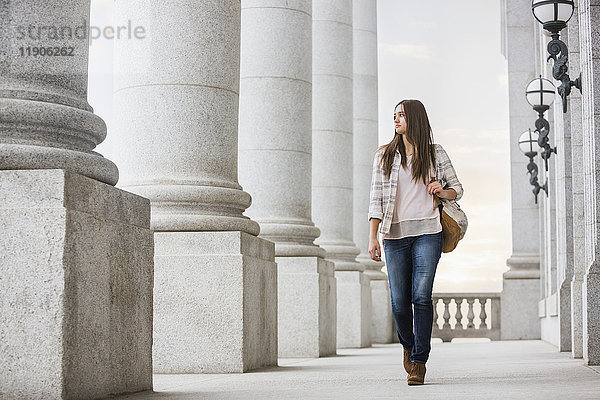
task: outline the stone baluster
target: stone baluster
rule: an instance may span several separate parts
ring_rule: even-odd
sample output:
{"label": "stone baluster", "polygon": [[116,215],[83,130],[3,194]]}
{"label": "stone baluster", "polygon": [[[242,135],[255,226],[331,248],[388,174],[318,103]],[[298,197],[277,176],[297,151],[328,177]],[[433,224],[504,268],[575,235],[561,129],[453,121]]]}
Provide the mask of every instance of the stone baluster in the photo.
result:
{"label": "stone baluster", "polygon": [[444,304],[444,315],[443,313],[444,322],[442,328],[443,329],[451,329],[451,326],[449,322],[450,318],[449,306],[451,299],[449,298],[443,298],[442,300]]}
{"label": "stone baluster", "polygon": [[473,308],[474,300],[476,299],[470,298],[468,300],[467,298],[468,307],[467,320],[468,318],[467,328],[473,328],[475,327],[473,321],[475,316],[474,313]]}
{"label": "stone baluster", "polygon": [[434,310],[433,324],[434,328],[438,328],[438,322],[437,322],[439,317],[437,309],[437,305],[439,301],[439,299],[434,299],[433,302],[433,312]]}
{"label": "stone baluster", "polygon": [[478,300],[480,304],[481,308],[480,314],[481,324],[480,323],[479,329],[487,329],[486,319],[487,317],[485,306],[487,299],[483,298],[479,298]]}
{"label": "stone baluster", "polygon": [[462,314],[461,307],[463,300],[462,298],[455,298],[456,308],[456,322],[455,329],[463,329],[462,323],[461,322],[462,318]]}

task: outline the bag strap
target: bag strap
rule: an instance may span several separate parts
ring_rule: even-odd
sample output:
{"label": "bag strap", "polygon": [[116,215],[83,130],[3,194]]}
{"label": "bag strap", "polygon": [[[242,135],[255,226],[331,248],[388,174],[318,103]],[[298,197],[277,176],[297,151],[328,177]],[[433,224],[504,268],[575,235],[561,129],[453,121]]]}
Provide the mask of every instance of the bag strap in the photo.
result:
{"label": "bag strap", "polygon": [[437,206],[438,209],[440,214],[440,218],[442,218],[442,214],[443,204],[440,199],[437,195],[433,195],[434,210]]}

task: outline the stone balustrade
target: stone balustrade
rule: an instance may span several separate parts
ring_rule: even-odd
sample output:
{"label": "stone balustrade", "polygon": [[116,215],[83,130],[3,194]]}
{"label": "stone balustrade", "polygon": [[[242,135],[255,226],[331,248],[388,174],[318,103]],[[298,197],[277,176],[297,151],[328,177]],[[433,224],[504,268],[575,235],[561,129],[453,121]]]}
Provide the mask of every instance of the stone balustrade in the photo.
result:
{"label": "stone balustrade", "polygon": [[[445,342],[449,342],[454,338],[488,338],[492,340],[500,340],[500,320],[501,310],[500,293],[434,293],[432,297],[434,308],[434,320],[432,337],[436,338],[440,338]],[[443,304],[443,312],[442,316],[443,320],[439,321],[438,307],[440,303]],[[474,321],[475,318],[474,305],[478,304],[479,311],[478,319]],[[462,324],[464,308],[466,308],[466,327]],[[456,323],[453,328],[450,323],[451,316],[455,317]],[[450,307],[452,301],[456,308],[453,314],[451,315]],[[441,321],[441,328],[437,323]],[[490,303],[490,307],[485,306]]]}

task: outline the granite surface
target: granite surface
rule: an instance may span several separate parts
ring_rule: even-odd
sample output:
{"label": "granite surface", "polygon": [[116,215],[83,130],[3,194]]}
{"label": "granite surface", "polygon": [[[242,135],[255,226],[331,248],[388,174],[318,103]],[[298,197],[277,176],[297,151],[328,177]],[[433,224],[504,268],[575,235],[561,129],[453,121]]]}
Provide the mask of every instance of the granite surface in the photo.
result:
{"label": "granite surface", "polygon": [[4,355],[0,360],[0,398],[21,399],[102,398],[110,395],[150,389],[152,385],[152,366],[151,351],[152,335],[153,235],[149,228],[150,206],[147,200],[83,176],[60,170],[23,170],[19,171],[0,171],[0,226],[11,235],[0,236],[0,312],[3,316],[0,326],[0,352]]}

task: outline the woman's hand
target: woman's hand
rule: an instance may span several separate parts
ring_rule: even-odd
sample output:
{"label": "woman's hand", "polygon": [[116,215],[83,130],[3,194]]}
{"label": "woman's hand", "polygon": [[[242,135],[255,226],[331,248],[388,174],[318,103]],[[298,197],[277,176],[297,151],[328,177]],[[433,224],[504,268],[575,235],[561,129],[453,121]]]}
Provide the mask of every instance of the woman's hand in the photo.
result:
{"label": "woman's hand", "polygon": [[443,197],[443,195],[439,195],[444,191],[441,184],[437,181],[433,181],[427,185],[427,189],[429,194],[433,195],[436,194],[440,197]]}
{"label": "woman's hand", "polygon": [[378,238],[371,238],[369,242],[369,246],[368,251],[370,256],[372,260],[377,261],[381,261],[381,250],[380,245],[377,239]]}
{"label": "woman's hand", "polygon": [[431,183],[427,185],[428,193],[432,195],[436,195],[440,198],[451,200],[456,199],[457,193],[455,189],[451,188],[446,190],[442,189],[442,187],[440,183],[436,181],[432,181]]}

